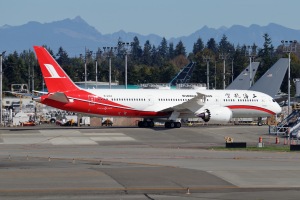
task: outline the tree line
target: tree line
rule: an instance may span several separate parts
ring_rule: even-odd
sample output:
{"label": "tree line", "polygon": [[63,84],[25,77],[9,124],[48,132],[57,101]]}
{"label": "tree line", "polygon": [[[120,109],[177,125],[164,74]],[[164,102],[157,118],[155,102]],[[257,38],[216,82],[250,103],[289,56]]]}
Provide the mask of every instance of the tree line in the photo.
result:
{"label": "tree line", "polygon": [[[259,47],[255,44],[249,45],[234,45],[229,41],[225,34],[218,43],[214,38],[210,38],[206,43],[199,37],[193,46],[192,52],[187,53],[184,45],[181,40],[177,44],[169,43],[164,37],[158,46],[153,45],[148,39],[141,47],[138,37],[134,37],[133,41],[129,43],[123,43],[121,38],[115,48],[105,49],[98,48],[95,52],[87,49],[79,56],[71,57],[61,46],[56,53],[49,47],[45,46],[49,52],[62,67],[73,81],[77,82],[81,82],[85,80],[85,63],[87,71],[87,81],[95,81],[96,77],[96,62],[97,64],[97,77],[98,81],[108,82],[109,72],[109,63],[108,58],[111,58],[112,74],[112,81],[118,81],[120,85],[125,83],[125,63],[124,58],[126,54],[128,59],[127,65],[128,67],[128,84],[157,83],[169,83],[180,70],[191,61],[195,62],[195,69],[190,80],[191,83],[206,83],[206,66],[208,60],[209,64],[210,88],[223,89],[223,66],[225,58],[226,79],[225,82],[228,86],[234,78],[249,64],[249,56],[255,61],[260,62],[260,66],[254,79],[255,80],[265,73],[279,58],[287,57],[287,53],[283,51],[282,45],[275,48],[269,35],[266,33],[262,36],[264,39],[263,47]],[[20,53],[15,52],[3,57],[3,91],[10,91],[11,84],[28,84],[30,89],[38,90],[42,90],[44,86],[41,72],[34,54],[33,50],[25,50]],[[291,78],[298,78],[300,67],[299,53],[296,52],[291,54]],[[287,75],[283,82],[281,90],[287,93]],[[294,85],[291,80],[291,95],[295,93]]]}

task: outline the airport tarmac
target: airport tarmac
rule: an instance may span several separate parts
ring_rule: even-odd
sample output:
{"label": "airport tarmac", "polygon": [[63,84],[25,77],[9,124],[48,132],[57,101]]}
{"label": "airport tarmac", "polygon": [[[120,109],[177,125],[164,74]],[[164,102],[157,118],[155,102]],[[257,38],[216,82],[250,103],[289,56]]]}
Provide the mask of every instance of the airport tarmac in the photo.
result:
{"label": "airport tarmac", "polygon": [[231,137],[238,142],[247,142],[247,146],[256,146],[261,135],[265,146],[275,145],[275,136],[268,135],[268,126],[215,126],[183,127],[179,129],[169,129],[161,128],[145,129],[129,127],[101,127],[97,128],[89,127],[60,127],[53,125],[41,125],[43,126],[30,127],[0,128],[0,199],[153,199],[158,200],[183,199],[298,199],[300,194],[300,154],[296,152],[259,152],[218,149],[225,146],[225,137]]}

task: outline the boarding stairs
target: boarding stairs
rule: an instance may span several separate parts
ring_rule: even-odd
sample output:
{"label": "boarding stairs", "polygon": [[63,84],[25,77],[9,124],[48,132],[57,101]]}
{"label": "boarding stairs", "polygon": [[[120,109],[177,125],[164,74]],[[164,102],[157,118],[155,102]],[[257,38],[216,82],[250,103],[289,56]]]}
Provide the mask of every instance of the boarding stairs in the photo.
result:
{"label": "boarding stairs", "polygon": [[269,126],[269,133],[272,134],[288,136],[290,136],[293,134],[298,133],[298,132],[300,129],[300,109],[294,109],[291,114],[286,117],[282,122],[278,123],[277,126]]}
{"label": "boarding stairs", "polygon": [[179,84],[182,83],[189,83],[194,69],[196,63],[194,62],[190,62],[189,64],[184,67],[183,68],[170,82],[169,84],[172,86],[174,86],[179,83]]}
{"label": "boarding stairs", "polygon": [[292,137],[299,138],[300,136],[300,120],[298,120],[298,124],[291,129],[290,130],[290,137]]}

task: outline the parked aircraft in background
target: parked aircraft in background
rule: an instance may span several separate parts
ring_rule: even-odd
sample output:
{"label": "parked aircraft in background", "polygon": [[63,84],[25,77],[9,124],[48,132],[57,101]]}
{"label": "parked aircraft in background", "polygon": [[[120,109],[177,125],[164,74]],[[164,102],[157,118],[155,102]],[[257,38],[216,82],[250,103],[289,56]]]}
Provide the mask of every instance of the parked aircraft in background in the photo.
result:
{"label": "parked aircraft in background", "polygon": [[280,58],[272,67],[268,69],[260,79],[256,81],[256,83],[251,87],[248,89],[250,90],[262,92],[271,96],[272,97],[277,99],[276,95],[277,95],[279,91],[282,84],[282,82],[288,68],[289,59],[287,58]]}
{"label": "parked aircraft in background", "polygon": [[49,93],[33,99],[44,104],[60,109],[75,112],[101,116],[133,117],[137,117],[145,119],[138,123],[138,127],[154,127],[154,120],[162,118],[166,120],[165,125],[166,128],[180,128],[182,123],[177,120],[183,118],[197,117],[202,118],[205,122],[222,123],[228,122],[231,118],[240,117],[264,117],[277,114],[281,112],[281,108],[270,96],[260,92],[245,90],[156,90],[149,89],[145,90],[141,89],[136,90],[116,89],[83,89],[76,86],[73,82],[59,65],[52,57],[44,47],[33,46]]}
{"label": "parked aircraft in background", "polygon": [[[226,90],[231,90],[236,89],[243,90],[247,90],[253,85],[251,84],[250,84],[250,73],[252,78],[251,79],[251,83],[252,83],[255,76],[260,63],[258,62],[253,62],[252,61],[251,66],[250,68],[250,63],[233,81],[226,88]],[[251,67],[251,74],[250,69]]]}
{"label": "parked aircraft in background", "polygon": [[[285,98],[287,97],[283,96],[278,97],[278,93],[280,89],[282,82],[287,70],[289,61],[288,58],[281,58],[272,66],[251,86],[250,85],[250,80],[249,71],[250,65],[248,65],[234,81],[226,88],[227,90],[240,89],[250,90],[262,92],[269,95],[274,98],[276,98],[277,103],[278,102],[282,100],[280,99],[287,99]],[[252,62],[252,77],[254,77],[256,73],[259,66],[259,62]]]}

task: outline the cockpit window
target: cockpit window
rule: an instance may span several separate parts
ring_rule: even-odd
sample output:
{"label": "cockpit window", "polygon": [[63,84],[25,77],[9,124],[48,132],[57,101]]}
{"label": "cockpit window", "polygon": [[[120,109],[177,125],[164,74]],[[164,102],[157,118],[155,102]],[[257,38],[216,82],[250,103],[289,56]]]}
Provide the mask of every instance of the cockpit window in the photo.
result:
{"label": "cockpit window", "polygon": [[273,102],[277,102],[273,99],[272,100]]}

